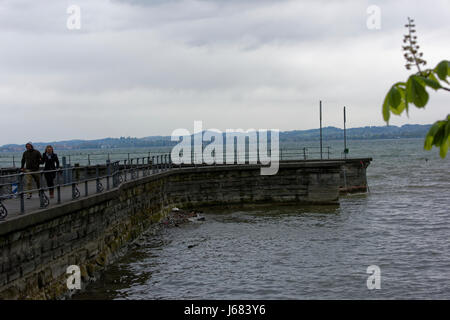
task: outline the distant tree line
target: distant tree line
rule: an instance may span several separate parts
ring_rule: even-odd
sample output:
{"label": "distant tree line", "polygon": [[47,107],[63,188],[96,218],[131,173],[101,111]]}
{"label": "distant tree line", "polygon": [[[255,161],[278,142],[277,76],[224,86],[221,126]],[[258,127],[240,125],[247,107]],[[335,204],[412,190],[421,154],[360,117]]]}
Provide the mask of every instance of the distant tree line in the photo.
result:
{"label": "distant tree line", "polygon": [[[171,147],[176,145],[177,141],[171,141],[171,136],[152,136],[150,137],[139,138],[131,137],[109,138],[94,140],[75,140],[55,142],[50,142],[34,143],[35,148],[42,149],[49,144],[53,145],[56,149],[61,150],[95,149],[132,148]],[[347,129],[347,139],[386,139],[409,138],[424,138],[432,125],[405,125],[400,127],[394,126],[368,127],[353,128]],[[280,132],[280,143],[291,142],[314,141],[319,140],[319,129],[313,129],[309,130],[301,130]],[[325,127],[323,130],[323,140],[338,140],[343,139],[343,130],[335,127]],[[10,144],[0,147],[0,151],[20,151],[24,150],[24,145]]]}

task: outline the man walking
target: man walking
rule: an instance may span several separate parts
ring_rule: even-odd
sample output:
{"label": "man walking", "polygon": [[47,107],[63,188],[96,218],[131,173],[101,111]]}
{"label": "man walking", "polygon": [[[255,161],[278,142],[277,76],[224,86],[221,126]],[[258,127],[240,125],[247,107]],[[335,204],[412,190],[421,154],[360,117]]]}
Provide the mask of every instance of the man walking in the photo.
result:
{"label": "man walking", "polygon": [[[32,190],[32,179],[34,179],[38,190],[40,187],[40,176],[38,172],[39,170],[39,166],[42,162],[42,157],[39,151],[34,149],[33,145],[30,142],[26,144],[26,150],[23,154],[21,164],[21,171],[32,174],[25,175],[26,183],[26,190]],[[32,193],[28,191],[27,199],[31,199]]]}

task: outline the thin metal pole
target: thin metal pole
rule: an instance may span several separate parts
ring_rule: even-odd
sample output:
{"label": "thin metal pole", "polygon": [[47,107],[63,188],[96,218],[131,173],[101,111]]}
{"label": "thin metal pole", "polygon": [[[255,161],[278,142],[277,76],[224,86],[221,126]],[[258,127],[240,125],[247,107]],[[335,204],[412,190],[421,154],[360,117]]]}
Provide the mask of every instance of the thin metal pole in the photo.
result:
{"label": "thin metal pole", "polygon": [[347,157],[347,151],[346,134],[346,108],[344,105],[343,113],[344,111],[343,117],[344,115],[344,156],[346,160]]}
{"label": "thin metal pole", "polygon": [[320,99],[320,154],[321,160],[323,159],[322,150],[322,102]]}

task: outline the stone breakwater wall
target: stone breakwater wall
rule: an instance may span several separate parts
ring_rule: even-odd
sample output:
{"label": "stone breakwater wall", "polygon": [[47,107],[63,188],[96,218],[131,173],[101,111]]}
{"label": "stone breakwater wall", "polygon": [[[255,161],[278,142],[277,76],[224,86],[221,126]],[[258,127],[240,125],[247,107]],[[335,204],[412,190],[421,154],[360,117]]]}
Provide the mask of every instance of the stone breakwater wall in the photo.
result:
{"label": "stone breakwater wall", "polygon": [[[80,268],[82,285],[96,279],[106,266],[126,251],[127,246],[162,218],[174,207],[196,208],[215,205],[238,205],[264,203],[337,204],[340,192],[344,191],[342,172],[343,165],[347,167],[345,183],[349,191],[364,191],[362,185],[366,185],[365,168],[359,161],[337,161],[282,161],[278,175],[260,176],[260,165],[185,167],[175,169],[121,184],[119,188],[49,208],[25,214],[0,223],[0,299],[56,299],[66,297],[71,294],[67,287],[67,266],[76,265]],[[367,165],[371,159],[363,159]]]}

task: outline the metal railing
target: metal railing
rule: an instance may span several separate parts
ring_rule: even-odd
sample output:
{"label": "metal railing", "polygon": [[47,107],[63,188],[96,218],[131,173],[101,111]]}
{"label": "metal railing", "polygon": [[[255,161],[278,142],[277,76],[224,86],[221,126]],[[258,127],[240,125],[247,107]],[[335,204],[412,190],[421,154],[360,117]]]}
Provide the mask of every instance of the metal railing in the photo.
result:
{"label": "metal railing", "polygon": [[[26,212],[25,198],[27,194],[38,194],[39,200],[39,208],[43,209],[49,206],[50,200],[47,194],[53,195],[56,189],[56,204],[63,203],[63,193],[68,200],[75,200],[83,196],[86,197],[93,194],[116,188],[122,183],[174,168],[181,168],[183,165],[174,165],[170,153],[144,157],[130,158],[114,161],[106,160],[105,165],[83,166],[68,164],[66,157],[61,158],[63,167],[55,170],[43,170],[32,172],[22,172],[0,175],[0,220],[5,219],[8,214],[8,210],[4,203],[15,203],[17,211],[21,214]],[[243,156],[235,152],[231,161],[224,152],[220,154],[212,153],[210,159],[203,158],[203,154],[196,154],[191,151],[189,166],[227,164],[240,164],[245,163],[264,164],[259,153],[246,151]],[[291,150],[279,150],[279,160],[314,160],[315,156],[320,156],[324,159],[330,159],[332,154],[329,147],[325,147],[326,152],[315,151],[314,147]],[[47,175],[54,175],[53,180],[57,180],[54,186],[43,185]],[[26,185],[31,186],[34,180],[36,188],[26,189]],[[267,155],[268,159],[272,156],[269,149]]]}
{"label": "metal railing", "polygon": [[[43,170],[31,172],[23,172],[4,175],[0,175],[0,220],[4,220],[8,214],[8,210],[6,206],[6,202],[16,206],[20,215],[26,212],[26,203],[25,199],[27,195],[38,194],[39,202],[39,208],[43,209],[48,207],[50,203],[48,193],[53,194],[56,190],[56,205],[63,202],[63,195],[69,195],[68,200],[75,200],[83,196],[87,196],[116,188],[123,182],[133,180],[166,170],[172,167],[169,154],[155,156],[135,158],[112,162],[108,160],[104,166],[99,165],[82,167],[65,164],[63,167],[53,170]],[[51,186],[43,183],[46,179],[46,175],[54,175],[52,180],[56,180],[55,184]],[[26,188],[27,184],[32,186],[34,182],[35,188]],[[64,157],[62,162],[65,163]]]}
{"label": "metal railing", "polygon": [[[68,164],[90,165],[103,164],[106,160],[115,161],[123,161],[123,159],[131,160],[140,157],[149,157],[156,156],[167,151],[157,151],[115,152],[106,152],[102,153],[94,152],[86,152],[62,151],[57,155],[66,157]],[[21,154],[17,153],[16,154],[6,153],[0,153],[0,168],[15,168],[20,167],[21,163]]]}
{"label": "metal railing", "polygon": [[[144,151],[138,152],[110,152],[104,153],[92,152],[71,152],[71,154],[60,154],[60,156],[65,157],[69,165],[76,164],[83,166],[90,166],[100,164],[104,164],[107,159],[112,162],[117,161],[123,161],[125,158],[128,162],[133,159],[145,157],[154,157],[166,152]],[[280,149],[280,159],[289,156],[293,157],[294,156],[299,159],[312,159],[316,158],[320,159],[320,147],[303,147],[295,149],[291,148]],[[12,155],[7,153],[1,154],[0,152],[0,168],[20,168],[21,162],[21,154]],[[323,159],[330,159],[332,154],[330,145],[326,147],[323,147]]]}

